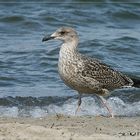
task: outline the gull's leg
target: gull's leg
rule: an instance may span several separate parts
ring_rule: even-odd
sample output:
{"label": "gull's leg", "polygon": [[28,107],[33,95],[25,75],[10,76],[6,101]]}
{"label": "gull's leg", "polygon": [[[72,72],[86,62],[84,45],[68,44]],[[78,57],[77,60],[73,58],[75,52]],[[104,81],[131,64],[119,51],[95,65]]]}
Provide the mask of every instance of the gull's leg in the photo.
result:
{"label": "gull's leg", "polygon": [[79,111],[81,103],[82,103],[81,96],[80,92],[79,94],[78,101],[78,106],[75,112],[76,115],[78,111]]}
{"label": "gull's leg", "polygon": [[106,99],[105,100],[102,96],[98,96],[100,100],[103,105],[104,106],[105,106],[108,111],[109,112],[111,117],[114,118],[114,116],[112,110],[108,105]]}

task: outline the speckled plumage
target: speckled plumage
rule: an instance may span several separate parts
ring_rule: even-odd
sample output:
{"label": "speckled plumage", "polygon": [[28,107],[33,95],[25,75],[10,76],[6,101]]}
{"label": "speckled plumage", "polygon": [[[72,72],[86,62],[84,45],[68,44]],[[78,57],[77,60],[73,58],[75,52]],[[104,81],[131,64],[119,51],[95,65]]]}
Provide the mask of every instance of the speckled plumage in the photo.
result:
{"label": "speckled plumage", "polygon": [[92,58],[91,58],[80,53],[77,50],[78,39],[75,39],[77,40],[73,43],[69,44],[66,42],[63,43],[60,49],[59,63],[58,64],[59,72],[60,76],[65,83],[65,84],[81,93],[95,94],[95,93],[100,95],[107,94],[103,91],[111,90],[125,86],[129,86],[133,85],[133,81],[129,78],[121,73],[115,70],[114,70],[105,64],[96,59]]}
{"label": "speckled plumage", "polygon": [[64,80],[65,84],[76,90],[81,93],[85,93],[94,94],[94,93],[98,94],[102,94],[102,89],[113,90],[117,88],[120,88],[125,86],[129,86],[133,85],[133,83],[131,79],[119,72],[112,69],[108,66],[101,62],[95,59],[89,58],[82,55],[76,52],[74,55],[70,57],[74,59],[59,59],[59,63],[58,64],[60,77]]}
{"label": "speckled plumage", "polygon": [[[121,88],[125,86],[131,86],[133,85],[133,81],[128,77],[117,71],[111,68],[105,64],[94,58],[91,58],[80,53],[79,53],[77,48],[78,44],[78,36],[76,32],[73,28],[67,27],[63,27],[61,28],[60,28],[48,38],[48,37],[43,38],[43,42],[44,41],[51,39],[57,39],[63,41],[63,43],[61,46],[59,56],[58,68],[61,79],[63,80],[66,85],[77,91],[81,94],[84,93],[91,94],[95,94],[105,96],[103,95],[108,95],[110,90],[113,90],[117,88]],[[106,106],[108,105],[102,101],[107,108],[110,113],[111,113],[110,109]],[[79,105],[80,107],[81,102],[81,98],[79,98],[78,106]]]}

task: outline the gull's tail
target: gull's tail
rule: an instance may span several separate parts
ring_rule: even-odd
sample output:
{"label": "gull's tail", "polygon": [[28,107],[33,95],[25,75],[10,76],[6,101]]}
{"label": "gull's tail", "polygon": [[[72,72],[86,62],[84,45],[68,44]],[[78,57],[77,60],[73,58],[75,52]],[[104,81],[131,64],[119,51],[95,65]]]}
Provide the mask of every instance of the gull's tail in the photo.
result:
{"label": "gull's tail", "polygon": [[136,78],[130,77],[134,83],[133,86],[139,88],[140,88],[140,79]]}

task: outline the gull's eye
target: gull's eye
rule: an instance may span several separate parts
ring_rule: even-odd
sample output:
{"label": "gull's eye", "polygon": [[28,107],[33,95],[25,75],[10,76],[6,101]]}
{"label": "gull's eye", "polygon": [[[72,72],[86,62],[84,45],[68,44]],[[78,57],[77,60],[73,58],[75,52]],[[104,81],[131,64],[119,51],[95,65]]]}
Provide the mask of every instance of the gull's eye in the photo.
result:
{"label": "gull's eye", "polygon": [[60,34],[63,35],[67,32],[64,31],[61,31]]}

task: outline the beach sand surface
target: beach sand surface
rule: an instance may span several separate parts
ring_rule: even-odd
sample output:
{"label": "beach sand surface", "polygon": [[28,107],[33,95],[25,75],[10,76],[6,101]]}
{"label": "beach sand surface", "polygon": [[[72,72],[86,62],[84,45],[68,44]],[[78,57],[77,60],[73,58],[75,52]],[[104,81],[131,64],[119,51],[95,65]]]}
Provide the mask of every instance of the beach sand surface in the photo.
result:
{"label": "beach sand surface", "polygon": [[131,117],[133,118],[124,117],[108,118],[104,117],[82,116],[66,116],[58,114],[59,115],[50,116],[43,118],[14,118],[4,117],[0,118],[0,140],[94,140],[126,140],[136,140],[140,140],[140,117]]}

